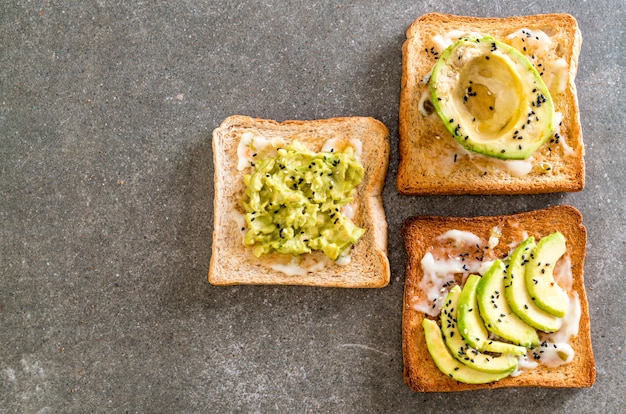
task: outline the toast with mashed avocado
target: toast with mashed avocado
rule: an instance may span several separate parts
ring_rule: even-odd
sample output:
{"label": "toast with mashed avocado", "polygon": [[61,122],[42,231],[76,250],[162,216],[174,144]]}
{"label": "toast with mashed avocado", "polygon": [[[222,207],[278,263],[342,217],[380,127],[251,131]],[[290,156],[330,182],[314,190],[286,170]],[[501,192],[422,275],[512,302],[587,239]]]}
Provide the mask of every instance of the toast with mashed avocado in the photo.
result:
{"label": "toast with mashed avocado", "polygon": [[[405,382],[412,390],[420,392],[445,392],[504,387],[591,387],[595,381],[596,373],[591,341],[589,314],[583,275],[586,241],[586,232],[580,212],[569,206],[558,206],[511,215],[466,218],[457,217],[417,216],[406,219],[401,230],[408,257],[406,269],[402,322],[402,342]],[[553,289],[561,290],[568,300],[564,312],[541,309],[537,300],[541,296],[551,297]],[[528,294],[527,283],[538,287],[534,293]]]}
{"label": "toast with mashed avocado", "polygon": [[581,35],[574,17],[566,14],[551,14],[503,18],[481,18],[432,13],[420,17],[408,28],[403,49],[403,65],[399,116],[400,160],[397,177],[397,188],[401,193],[415,195],[444,194],[527,194],[582,190],[584,186],[584,150],[575,83],[581,40]]}
{"label": "toast with mashed avocado", "polygon": [[241,116],[230,116],[213,132],[214,180],[214,223],[209,282],[215,285],[254,284],[305,285],[332,287],[384,287],[389,283],[390,273],[387,251],[387,225],[381,197],[389,160],[389,132],[381,122],[368,117],[350,117],[319,120],[278,122]]}

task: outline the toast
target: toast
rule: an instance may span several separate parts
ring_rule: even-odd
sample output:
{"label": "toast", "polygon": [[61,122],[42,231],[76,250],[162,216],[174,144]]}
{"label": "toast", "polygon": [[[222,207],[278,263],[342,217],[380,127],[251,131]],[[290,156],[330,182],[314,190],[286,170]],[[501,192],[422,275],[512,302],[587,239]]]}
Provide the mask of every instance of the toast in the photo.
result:
{"label": "toast", "polygon": [[[402,234],[408,256],[405,284],[402,321],[402,342],[405,382],[412,390],[420,392],[449,392],[483,388],[520,387],[589,387],[594,383],[596,374],[590,334],[590,323],[583,274],[586,243],[586,230],[582,223],[582,216],[575,208],[568,206],[557,206],[535,211],[503,216],[487,216],[470,218],[425,216],[407,218],[403,224]],[[421,262],[424,256],[437,241],[437,237],[451,230],[468,231],[485,241],[494,236],[493,227],[499,227],[501,234],[495,247],[490,241],[489,246],[477,245],[485,259],[502,258],[507,255],[528,236],[534,236],[536,240],[558,230],[565,236],[567,247],[567,256],[571,262],[571,287],[566,288],[570,297],[576,292],[580,303],[579,333],[569,341],[575,353],[572,362],[554,368],[539,364],[537,368],[523,372],[518,376],[511,376],[490,383],[474,385],[453,380],[439,370],[426,347],[426,339],[422,323],[425,318],[437,320],[436,311],[426,311],[437,302],[429,300],[426,285],[420,284],[425,274]],[[457,284],[462,284],[470,272],[463,274],[455,273],[452,281],[446,283],[442,290],[450,289]],[[445,293],[435,290],[441,300]]]}
{"label": "toast", "polygon": [[[387,172],[389,157],[389,133],[384,124],[372,118],[362,117],[350,117],[303,121],[292,120],[279,123],[273,120],[255,119],[245,116],[230,116],[213,133],[213,150],[215,173],[214,222],[212,251],[208,280],[215,285],[254,284],[299,285],[353,288],[378,288],[386,286],[390,279],[390,270],[387,255],[387,225],[381,194]],[[354,194],[354,224],[366,230],[353,246],[349,264],[328,260],[320,252],[304,253],[300,259],[314,263],[313,266],[293,268],[289,255],[268,254],[256,258],[250,246],[244,245],[242,236],[245,226],[243,221],[245,185],[243,181],[244,174],[249,174],[251,169],[238,155],[238,148],[242,135],[250,133],[285,146],[295,140],[315,153],[320,152],[329,139],[347,142],[360,141],[359,157],[364,170],[363,177]]]}
{"label": "toast", "polygon": [[[575,18],[566,14],[550,14],[503,18],[481,18],[432,13],[418,18],[406,31],[406,40],[403,46],[401,92],[399,112],[400,160],[397,177],[397,189],[406,195],[465,194],[526,194],[581,191],[584,187],[585,176],[584,151],[575,82],[582,39]],[[532,61],[549,90],[553,100],[556,117],[562,117],[551,137],[525,161],[505,161],[475,153],[466,149],[457,142],[438,116],[431,102],[429,87],[430,74],[438,58],[450,43],[467,35],[488,35],[519,50]],[[543,32],[550,40],[538,40],[525,51],[520,49],[522,36],[522,29],[533,34]],[[541,59],[535,50],[541,48]]]}

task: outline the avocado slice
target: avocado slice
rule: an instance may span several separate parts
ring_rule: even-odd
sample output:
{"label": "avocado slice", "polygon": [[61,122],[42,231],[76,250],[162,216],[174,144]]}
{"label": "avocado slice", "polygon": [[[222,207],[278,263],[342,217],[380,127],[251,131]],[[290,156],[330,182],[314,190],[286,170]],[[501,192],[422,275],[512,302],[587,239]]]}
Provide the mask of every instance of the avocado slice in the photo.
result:
{"label": "avocado slice", "polygon": [[427,348],[437,367],[445,374],[457,381],[469,384],[480,384],[493,382],[509,376],[515,369],[499,373],[489,373],[473,369],[463,364],[452,356],[443,339],[441,330],[435,321],[428,319],[423,319],[422,325],[424,329]]}
{"label": "avocado slice", "polygon": [[480,280],[476,288],[478,305],[481,317],[482,317],[488,330],[493,333],[507,340],[524,347],[534,347],[540,342],[536,330],[524,322],[512,312],[505,298],[504,287],[505,266],[501,260],[496,260],[491,267]]}
{"label": "avocado slice", "polygon": [[497,357],[479,352],[468,344],[463,338],[459,331],[457,321],[458,305],[461,292],[461,288],[457,285],[450,290],[445,299],[441,314],[441,329],[447,346],[454,357],[462,363],[474,369],[485,372],[496,373],[508,372],[512,369],[516,368],[518,363],[517,358],[511,354],[503,354]]}
{"label": "avocado slice", "polygon": [[505,296],[513,312],[521,319],[529,325],[539,330],[546,332],[554,332],[560,329],[562,323],[561,319],[539,308],[532,300],[530,295],[526,287],[525,274],[529,262],[536,245],[534,237],[529,237],[520,244],[511,255],[505,278]]}
{"label": "avocado slice", "polygon": [[522,355],[526,353],[526,348],[512,344],[489,339],[489,334],[479,313],[476,295],[476,286],[480,280],[480,276],[473,274],[468,276],[459,298],[457,318],[458,329],[462,336],[469,345],[481,352],[492,352],[508,354]]}
{"label": "avocado slice", "polygon": [[555,265],[558,260],[566,251],[566,241],[562,233],[557,231],[539,240],[535,249],[526,266],[525,277],[526,286],[531,297],[537,306],[547,312],[558,317],[564,317],[569,307],[569,299],[568,294],[554,281],[553,272]]}
{"label": "avocado slice", "polygon": [[516,49],[489,36],[481,37],[469,37],[458,40],[444,51],[433,68],[429,83],[432,101],[436,111],[446,127],[458,142],[468,150],[502,159],[527,159],[552,135],[555,126],[554,105],[548,89],[537,71],[526,57]]}

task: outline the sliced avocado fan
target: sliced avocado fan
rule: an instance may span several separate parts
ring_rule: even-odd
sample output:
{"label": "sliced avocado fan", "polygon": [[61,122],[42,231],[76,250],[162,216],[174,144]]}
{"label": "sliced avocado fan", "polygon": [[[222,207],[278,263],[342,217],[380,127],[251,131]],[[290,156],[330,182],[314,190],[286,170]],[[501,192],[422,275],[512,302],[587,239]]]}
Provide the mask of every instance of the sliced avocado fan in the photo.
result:
{"label": "sliced avocado fan", "polygon": [[527,159],[551,136],[554,129],[554,105],[548,89],[531,62],[515,48],[500,42],[489,36],[463,38],[454,43],[443,52],[433,69],[429,84],[432,101],[437,113],[448,130],[461,145],[471,151],[502,159]]}

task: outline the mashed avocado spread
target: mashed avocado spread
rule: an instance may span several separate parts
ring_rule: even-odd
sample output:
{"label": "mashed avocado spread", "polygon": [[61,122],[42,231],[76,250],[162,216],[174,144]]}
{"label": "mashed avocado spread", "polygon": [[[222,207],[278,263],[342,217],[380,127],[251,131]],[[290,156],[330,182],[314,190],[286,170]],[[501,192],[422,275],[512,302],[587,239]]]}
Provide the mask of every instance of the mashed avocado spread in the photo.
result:
{"label": "mashed avocado spread", "polygon": [[364,169],[355,156],[353,148],[349,146],[343,151],[313,153],[299,142],[295,141],[285,148],[278,149],[276,157],[255,160],[252,173],[244,176],[246,190],[243,202],[247,227],[243,243],[252,246],[256,257],[270,253],[297,255],[317,250],[322,252],[334,261],[363,235],[365,230],[356,226],[351,219],[342,214],[342,208],[353,201],[353,194],[363,177]]}

